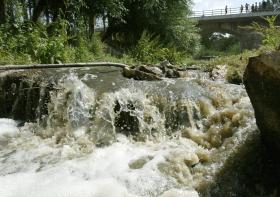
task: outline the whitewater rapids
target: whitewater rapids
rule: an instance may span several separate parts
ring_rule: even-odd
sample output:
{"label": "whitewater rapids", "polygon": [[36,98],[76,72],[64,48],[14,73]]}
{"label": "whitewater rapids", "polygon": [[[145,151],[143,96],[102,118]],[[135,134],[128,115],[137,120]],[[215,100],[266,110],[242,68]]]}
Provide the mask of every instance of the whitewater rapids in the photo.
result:
{"label": "whitewater rapids", "polygon": [[216,174],[222,169],[225,162],[238,151],[244,149],[244,144],[257,132],[253,110],[244,87],[217,82],[213,82],[207,79],[170,79],[159,82],[140,82],[122,78],[117,71],[106,76],[100,71],[89,74],[89,70],[72,70],[67,72],[63,70],[64,74],[57,81],[53,82],[55,88],[50,93],[50,101],[48,105],[48,113],[36,122],[30,123],[4,118],[0,119],[0,197],[51,197],[151,197],[155,196],[168,197],[197,197],[206,191],[215,182]]}

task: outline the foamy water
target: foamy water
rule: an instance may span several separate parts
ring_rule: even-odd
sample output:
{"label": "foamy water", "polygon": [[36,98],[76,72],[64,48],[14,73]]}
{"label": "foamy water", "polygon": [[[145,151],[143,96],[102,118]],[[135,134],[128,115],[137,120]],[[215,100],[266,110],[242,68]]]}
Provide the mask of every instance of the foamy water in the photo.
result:
{"label": "foamy water", "polygon": [[[132,143],[125,137],[120,135],[115,143],[108,147],[104,148],[95,148],[91,154],[78,158],[73,158],[77,153],[74,148],[66,145],[58,146],[50,139],[43,140],[28,131],[29,127],[27,126],[21,128],[20,136],[16,137],[11,136],[6,140],[10,141],[9,146],[1,147],[0,186],[1,197],[16,197],[20,196],[41,197],[57,196],[78,197],[101,197],[146,196],[198,196],[198,194],[190,188],[187,190],[175,189],[175,181],[165,178],[158,169],[158,164],[166,161],[166,157],[175,151],[184,148],[187,152],[192,153],[196,152],[198,147],[186,140],[176,142],[168,141],[157,144],[151,143]],[[19,128],[16,127],[16,123],[12,120],[0,119],[0,125],[1,131],[7,130],[10,133],[18,133]],[[137,169],[131,169],[130,165],[134,162],[144,158],[148,158],[145,164]]]}
{"label": "foamy water", "polygon": [[198,197],[199,193],[207,189],[211,183],[215,183],[215,176],[231,156],[240,149],[256,128],[253,110],[244,87],[212,82],[205,80],[168,80],[160,82],[138,82],[131,80],[125,80],[117,76],[107,80],[99,76],[89,77],[88,73],[77,75],[74,71],[62,76],[55,85],[55,90],[50,92],[50,101],[48,105],[48,115],[40,119],[39,123],[27,123],[19,128],[19,122],[9,119],[0,119],[0,197],[19,197],[23,196],[34,197],[131,197]]}

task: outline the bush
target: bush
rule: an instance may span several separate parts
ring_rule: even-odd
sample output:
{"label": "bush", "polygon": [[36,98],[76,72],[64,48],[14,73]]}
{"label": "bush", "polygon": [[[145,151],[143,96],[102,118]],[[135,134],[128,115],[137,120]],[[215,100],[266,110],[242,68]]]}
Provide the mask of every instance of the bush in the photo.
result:
{"label": "bush", "polygon": [[170,46],[168,47],[164,47],[161,43],[160,45],[159,37],[154,37],[150,34],[145,31],[144,31],[141,36],[136,46],[132,51],[132,56],[137,60],[141,62],[148,63],[157,63],[166,60],[170,61],[172,63],[177,63],[181,61],[183,57],[183,53],[177,51],[175,47]]}
{"label": "bush", "polygon": [[101,36],[98,34],[94,34],[91,39],[89,47],[89,50],[94,54],[98,56],[102,55],[103,54],[106,47],[104,43],[101,40]]}
{"label": "bush", "polygon": [[63,20],[59,20],[57,23],[53,23],[51,27],[46,27],[45,25],[25,23],[9,26],[7,24],[0,27],[0,52],[1,64],[9,64],[16,63],[14,64],[35,63],[49,63],[72,62],[80,62],[93,61],[96,56],[102,56],[104,52],[104,47],[99,35],[95,35],[90,39],[86,39],[85,35],[79,34],[70,36],[67,34],[68,24]]}
{"label": "bush", "polygon": [[264,38],[263,40],[263,44],[266,46],[269,46],[274,48],[275,49],[279,47],[280,45],[280,27],[275,25],[278,17],[278,15],[276,16],[266,17],[262,18],[267,22],[268,26],[269,27],[263,26],[255,22],[250,26],[250,28],[262,34]]}
{"label": "bush", "polygon": [[34,26],[30,23],[26,24],[21,24],[17,26],[2,26],[0,29],[0,45],[1,49],[7,53],[14,54],[22,54],[27,55],[31,57],[32,61],[42,63],[52,63],[63,62],[67,59],[65,51],[66,46],[68,37],[64,28],[59,30],[60,33],[56,33],[51,36],[47,33],[47,29],[43,26]]}

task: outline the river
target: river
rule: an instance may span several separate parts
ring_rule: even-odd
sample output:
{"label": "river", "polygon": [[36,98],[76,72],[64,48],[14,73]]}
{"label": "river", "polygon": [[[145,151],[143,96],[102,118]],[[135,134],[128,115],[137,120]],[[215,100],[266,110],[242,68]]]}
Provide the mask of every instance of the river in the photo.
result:
{"label": "river", "polygon": [[[52,70],[40,85],[40,94],[37,99],[36,105],[30,107],[36,112],[36,121],[25,121],[8,113],[1,112],[0,127],[0,197],[17,197],[21,196],[36,197],[139,197],[186,197],[209,196],[211,185],[215,182],[220,171],[225,169],[225,165],[236,153],[247,149],[246,142],[258,134],[253,109],[244,87],[240,85],[234,85],[219,81],[212,81],[204,77],[180,79],[165,79],[157,82],[137,81],[123,78],[119,69],[105,68],[90,68],[86,69],[66,69]],[[13,112],[26,107],[27,104],[19,104],[24,95],[19,94],[13,102]],[[1,95],[0,104],[4,106],[7,99],[3,86],[3,81],[7,74],[1,73]],[[49,94],[46,113],[40,112],[41,96]],[[51,83],[52,88],[48,91],[44,87]],[[24,91],[21,87],[13,87]],[[15,83],[10,86],[20,86]],[[26,98],[31,93],[27,91]]]}

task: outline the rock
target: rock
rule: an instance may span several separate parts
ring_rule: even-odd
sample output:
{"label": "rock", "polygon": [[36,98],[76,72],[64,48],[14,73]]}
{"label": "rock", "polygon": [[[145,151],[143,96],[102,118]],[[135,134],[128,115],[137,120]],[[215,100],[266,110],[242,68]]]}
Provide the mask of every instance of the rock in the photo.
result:
{"label": "rock", "polygon": [[219,65],[215,67],[212,71],[211,73],[210,71],[210,78],[215,81],[225,81],[227,73],[227,66],[225,65]]}
{"label": "rock", "polygon": [[183,78],[188,76],[188,72],[187,71],[182,69],[183,68],[179,68],[172,66],[168,61],[164,61],[160,66],[145,66],[145,65],[137,67],[133,67],[129,68],[130,67],[125,67],[123,70],[123,76],[127,78],[131,78],[137,80],[143,80],[154,81],[161,80],[163,76],[164,77],[169,78]]}
{"label": "rock", "polygon": [[129,78],[134,78],[135,74],[135,69],[130,68],[126,67],[125,68],[124,66],[123,71],[122,73],[124,77]]}
{"label": "rock", "polygon": [[39,71],[15,71],[11,72],[5,72],[1,73],[0,80],[0,118],[11,118],[16,120],[20,120],[24,122],[28,121],[33,122],[41,118],[48,113],[47,104],[50,99],[50,92],[52,88],[51,86],[46,87],[42,82],[45,75],[46,77],[46,73]]}
{"label": "rock", "polygon": [[[142,67],[135,68],[129,68],[127,67],[123,68],[123,76],[129,78],[129,79],[142,80],[153,81],[157,81],[161,80],[161,75],[156,74],[155,69],[148,69],[147,67],[141,66]],[[147,71],[142,71],[145,70]],[[141,68],[141,70],[139,69]]]}
{"label": "rock", "polygon": [[123,110],[119,102],[117,100],[114,109],[114,111],[117,115],[114,120],[116,129],[117,129],[117,132],[122,133],[128,136],[132,135],[136,136],[140,132],[139,125],[140,124],[139,121],[136,116],[131,113],[130,111],[134,111],[135,109],[135,105],[134,107],[133,103],[130,103],[126,106],[128,110],[127,111]]}
{"label": "rock", "polygon": [[140,66],[139,69],[139,71],[141,71],[155,75],[160,76],[164,75],[163,74],[163,72],[160,68],[156,67],[142,66]]}
{"label": "rock", "polygon": [[180,76],[180,75],[179,71],[172,69],[166,68],[165,77],[170,78],[179,78]]}
{"label": "rock", "polygon": [[128,78],[132,78],[136,80],[140,80],[155,81],[161,80],[161,76],[159,75],[148,72],[145,72],[138,69],[140,68],[133,69],[125,67],[123,70],[123,76]]}
{"label": "rock", "polygon": [[144,156],[136,160],[131,161],[129,164],[129,168],[132,169],[139,169],[143,168],[145,164],[152,160],[154,158],[151,156]]}
{"label": "rock", "polygon": [[263,142],[269,150],[269,154],[273,157],[279,160],[280,150],[280,51],[276,52],[273,52],[261,55],[257,57],[250,58],[249,63],[246,69],[244,76],[244,83],[252,103],[255,110],[255,114],[258,126],[261,132]]}
{"label": "rock", "polygon": [[163,61],[160,65],[162,67],[170,67],[171,66],[172,68],[172,64],[167,60]]}

